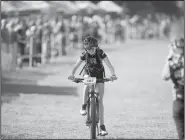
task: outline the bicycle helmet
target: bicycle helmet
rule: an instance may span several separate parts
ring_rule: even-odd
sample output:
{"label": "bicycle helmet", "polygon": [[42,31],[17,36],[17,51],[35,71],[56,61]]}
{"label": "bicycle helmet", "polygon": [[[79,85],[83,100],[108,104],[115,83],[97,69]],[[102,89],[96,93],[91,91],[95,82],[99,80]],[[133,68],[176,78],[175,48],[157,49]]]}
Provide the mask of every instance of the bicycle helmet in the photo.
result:
{"label": "bicycle helmet", "polygon": [[96,38],[89,36],[85,38],[83,42],[84,48],[87,50],[91,49],[93,47],[98,47],[98,42]]}

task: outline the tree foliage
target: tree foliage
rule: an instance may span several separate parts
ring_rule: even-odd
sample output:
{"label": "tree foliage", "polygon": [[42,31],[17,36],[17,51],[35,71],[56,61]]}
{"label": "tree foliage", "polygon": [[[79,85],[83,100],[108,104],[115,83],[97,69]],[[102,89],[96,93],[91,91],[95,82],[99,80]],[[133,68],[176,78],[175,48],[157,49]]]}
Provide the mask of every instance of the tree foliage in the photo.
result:
{"label": "tree foliage", "polygon": [[[137,14],[142,15],[148,13],[155,13],[155,12],[168,14],[169,15],[179,15],[180,13],[180,9],[177,5],[177,1],[113,1],[120,6],[128,8],[130,16],[131,15]],[[96,4],[97,3],[101,1],[90,1],[92,2]]]}

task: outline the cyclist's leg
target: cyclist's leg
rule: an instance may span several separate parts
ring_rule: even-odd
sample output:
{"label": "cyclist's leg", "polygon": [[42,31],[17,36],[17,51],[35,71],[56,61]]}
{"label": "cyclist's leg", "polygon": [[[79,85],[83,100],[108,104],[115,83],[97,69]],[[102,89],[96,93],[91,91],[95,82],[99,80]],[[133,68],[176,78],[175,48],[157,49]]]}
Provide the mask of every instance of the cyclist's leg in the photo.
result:
{"label": "cyclist's leg", "polygon": [[[81,115],[86,115],[87,114],[86,110],[87,104],[86,103],[88,98],[88,94],[89,88],[87,85],[84,85],[83,92],[82,98],[83,97],[82,101],[83,101],[81,110],[80,111]],[[86,75],[86,71],[84,74],[84,78]]]}
{"label": "cyclist's leg", "polygon": [[96,88],[96,92],[100,93],[99,94],[99,112],[100,122],[100,126],[103,125],[104,125],[104,107],[103,103],[104,89],[104,83],[97,83]]}
{"label": "cyclist's leg", "polygon": [[88,98],[87,95],[89,94],[87,94],[89,90],[88,86],[86,85],[84,85],[83,90],[83,104],[86,104]]}
{"label": "cyclist's leg", "polygon": [[[100,135],[104,136],[108,134],[108,132],[106,130],[104,123],[104,107],[103,103],[104,91],[104,83],[97,83],[96,86],[96,92],[100,93],[99,94],[99,111],[100,125]],[[98,79],[100,79],[104,78],[104,71],[100,71],[102,72],[96,72],[92,75],[94,76]]]}
{"label": "cyclist's leg", "polygon": [[[86,104],[87,100],[87,94],[89,90],[88,86],[86,85],[84,85],[82,96],[84,98],[82,99],[83,103],[82,102],[83,105]],[[84,70],[83,75],[84,79],[86,77],[89,77],[88,72],[85,70]]]}
{"label": "cyclist's leg", "polygon": [[[104,125],[104,107],[103,103],[104,89],[104,83],[97,83],[96,86],[96,92],[100,93],[99,94],[99,114],[100,122],[100,126],[103,125]],[[101,72],[95,72],[91,75],[94,76],[98,79],[102,79],[104,76],[104,71],[99,71]]]}
{"label": "cyclist's leg", "polygon": [[[86,104],[88,98],[87,95],[89,94],[87,94],[89,90],[89,87],[86,85],[84,85],[83,92],[83,104]],[[83,76],[85,77],[89,77],[89,74],[88,76],[87,71],[84,71]]]}
{"label": "cyclist's leg", "polygon": [[108,131],[107,133],[106,128],[104,124],[104,107],[103,103],[104,89],[104,83],[98,83],[97,85],[97,89],[99,93],[100,97],[99,102],[99,111],[100,125],[100,135],[104,136],[108,134]]}
{"label": "cyclist's leg", "polygon": [[87,114],[86,107],[87,109],[87,103],[86,105],[87,100],[87,96],[88,88],[85,84],[83,90],[83,101],[82,106],[80,112],[81,116],[82,114],[83,116]]}

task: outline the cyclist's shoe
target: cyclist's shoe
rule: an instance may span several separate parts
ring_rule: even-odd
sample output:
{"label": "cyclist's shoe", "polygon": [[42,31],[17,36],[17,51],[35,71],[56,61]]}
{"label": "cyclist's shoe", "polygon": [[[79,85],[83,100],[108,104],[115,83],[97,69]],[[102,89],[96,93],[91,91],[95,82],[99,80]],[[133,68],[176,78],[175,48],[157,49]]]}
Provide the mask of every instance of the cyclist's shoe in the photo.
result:
{"label": "cyclist's shoe", "polygon": [[87,114],[86,107],[88,105],[84,104],[83,103],[81,110],[80,109],[80,114],[84,116]]}
{"label": "cyclist's shoe", "polygon": [[100,128],[100,135],[103,136],[108,135],[108,132],[106,130],[105,125],[101,125]]}

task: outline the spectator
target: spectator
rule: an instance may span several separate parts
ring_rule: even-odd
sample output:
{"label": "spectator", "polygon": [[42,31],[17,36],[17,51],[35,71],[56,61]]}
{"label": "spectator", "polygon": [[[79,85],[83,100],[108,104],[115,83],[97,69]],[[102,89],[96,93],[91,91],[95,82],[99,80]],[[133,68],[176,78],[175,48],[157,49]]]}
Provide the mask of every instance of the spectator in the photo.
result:
{"label": "spectator", "polygon": [[18,64],[19,68],[22,68],[23,59],[21,58],[24,54],[25,56],[25,50],[27,41],[26,43],[26,31],[23,26],[24,25],[20,25],[18,26],[17,26],[15,30],[16,30],[17,36],[17,40],[18,54],[18,58],[19,56],[18,61],[19,59]]}
{"label": "spectator", "polygon": [[12,19],[7,25],[9,35],[8,46],[10,48],[10,52],[12,57],[11,70],[15,70],[16,69],[17,59],[17,45],[16,43],[17,39],[16,37],[17,35],[15,31],[14,32],[15,24]]}
{"label": "spectator", "polygon": [[49,62],[49,58],[51,57],[51,53],[50,40],[50,30],[51,30],[48,22],[45,22],[43,25],[42,40],[42,63],[44,64]]}
{"label": "spectator", "polygon": [[66,49],[67,41],[67,30],[66,28],[67,24],[66,26],[67,22],[63,19],[62,20],[62,25],[60,29],[60,30],[62,34],[61,40],[62,44],[61,46],[62,48],[62,55],[65,55],[63,56],[67,55]]}
{"label": "spectator", "polygon": [[73,48],[77,48],[78,37],[77,34],[77,21],[76,16],[73,16],[72,19],[70,26],[70,33],[69,38]]}
{"label": "spectator", "polygon": [[7,20],[3,19],[2,21],[1,19],[1,42],[3,43],[1,43],[3,51],[6,53],[9,53],[9,34],[7,26],[7,22],[8,24]]}
{"label": "spectator", "polygon": [[122,38],[122,30],[121,21],[119,20],[118,19],[115,25],[115,35],[114,33],[115,38],[115,42],[119,43],[118,42],[120,43]]}

